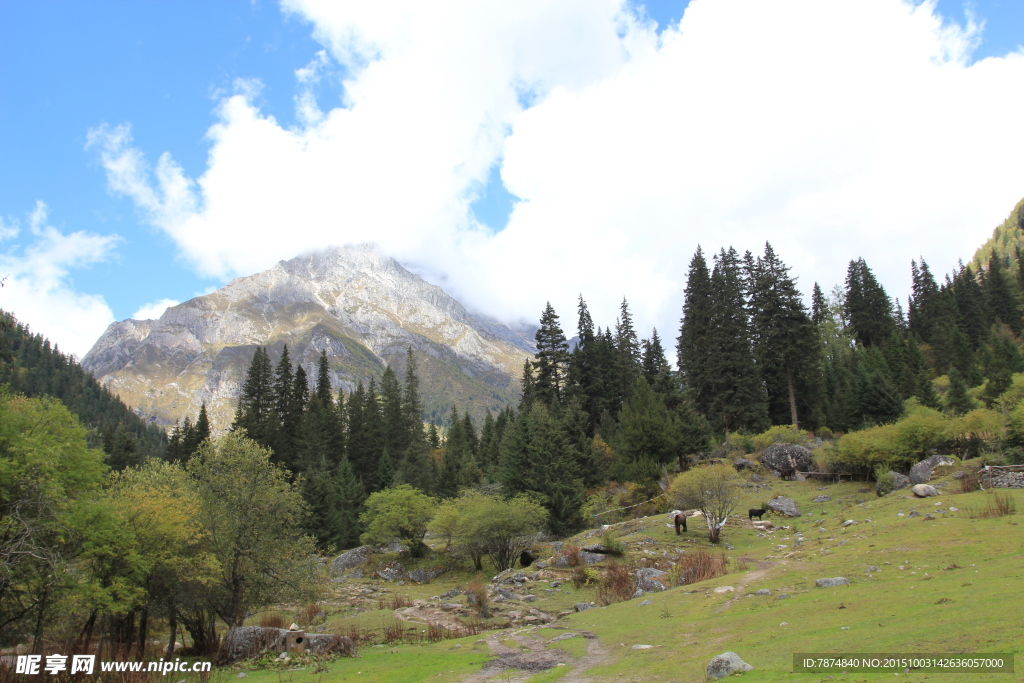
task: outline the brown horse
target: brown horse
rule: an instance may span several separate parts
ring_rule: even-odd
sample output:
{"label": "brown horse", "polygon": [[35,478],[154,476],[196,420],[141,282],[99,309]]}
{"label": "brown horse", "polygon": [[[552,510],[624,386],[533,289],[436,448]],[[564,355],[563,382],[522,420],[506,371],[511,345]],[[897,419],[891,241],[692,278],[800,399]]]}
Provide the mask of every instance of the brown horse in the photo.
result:
{"label": "brown horse", "polygon": [[686,514],[677,514],[674,519],[675,525],[676,534],[681,536],[681,532],[687,532]]}

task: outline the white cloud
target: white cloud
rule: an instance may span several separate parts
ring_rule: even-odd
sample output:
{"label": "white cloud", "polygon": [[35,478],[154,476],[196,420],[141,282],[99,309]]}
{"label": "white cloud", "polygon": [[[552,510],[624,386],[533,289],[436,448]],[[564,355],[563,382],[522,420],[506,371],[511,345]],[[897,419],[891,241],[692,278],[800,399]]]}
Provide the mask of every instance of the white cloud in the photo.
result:
{"label": "white cloud", "polygon": [[[729,244],[756,251],[769,239],[807,290],[816,279],[827,289],[844,278],[847,261],[863,255],[892,292],[907,292],[910,260],[922,254],[940,274],[971,254],[1024,193],[1024,131],[1017,120],[1024,101],[1024,53],[969,62],[981,28],[943,24],[930,1],[919,5],[899,0],[692,0],[679,24],[658,35],[617,0],[564,0],[498,4],[461,0],[391,4],[318,0],[286,0],[285,9],[308,20],[325,50],[297,73],[297,128],[285,128],[254,105],[251,82],[222,100],[212,129],[208,169],[194,182],[164,153],[151,175],[126,126],[92,132],[113,190],[131,197],[152,223],[168,233],[199,272],[223,277],[254,272],[302,251],[330,244],[371,241],[428,272],[446,274],[446,287],[469,304],[502,316],[535,319],[549,298],[572,329],[576,295],[583,292],[598,324],[612,323],[623,295],[628,296],[642,332],[657,324],[666,341],[675,336],[687,263],[699,242],[710,252]],[[468,205],[495,162],[508,189],[520,198],[506,229],[494,236],[474,223]],[[338,102],[316,101],[312,88],[337,63],[349,73]]]}
{"label": "white cloud", "polygon": [[182,303],[176,300],[166,298],[141,306],[130,318],[138,320],[144,320],[159,319],[166,309]]}
{"label": "white cloud", "polygon": [[[29,216],[29,225],[33,240],[22,249],[12,248],[0,256],[0,275],[8,276],[0,293],[0,305],[38,333],[43,334],[63,350],[81,358],[110,323],[114,321],[114,316],[102,296],[78,292],[71,286],[69,271],[107,260],[119,238],[115,235],[102,236],[82,231],[65,234],[46,223],[48,211],[46,205],[39,201]],[[17,232],[17,223],[4,226]]]}

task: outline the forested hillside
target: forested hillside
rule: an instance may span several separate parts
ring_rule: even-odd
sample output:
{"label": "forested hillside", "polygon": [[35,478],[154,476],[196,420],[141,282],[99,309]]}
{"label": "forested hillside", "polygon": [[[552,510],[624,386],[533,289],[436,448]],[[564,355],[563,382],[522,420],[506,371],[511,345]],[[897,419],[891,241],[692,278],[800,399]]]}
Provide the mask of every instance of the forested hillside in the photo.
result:
{"label": "forested hillside", "polygon": [[164,429],[146,423],[118,398],[102,386],[71,357],[61,352],[39,333],[34,334],[11,314],[0,310],[0,323],[3,327],[3,350],[5,357],[0,360],[0,383],[6,383],[12,391],[28,397],[52,397],[61,401],[89,431],[90,445],[104,450],[108,457],[108,464],[117,469],[142,463],[147,457],[162,457],[167,439]]}
{"label": "forested hillside", "polygon": [[[877,468],[903,468],[935,446],[974,451],[1017,443],[1014,428],[1007,418],[1024,383],[1024,359],[1020,351],[1023,255],[998,254],[980,268],[970,264],[937,279],[923,260],[910,261],[911,294],[905,306],[887,294],[863,258],[851,261],[842,283],[827,291],[814,282],[809,305],[784,260],[767,244],[760,256],[723,247],[709,259],[700,247],[691,259],[676,344],[677,367],[670,366],[659,331],[640,337],[625,299],[614,323],[596,325],[582,296],[578,302],[575,345],[571,350],[559,316],[549,304],[540,316],[536,357],[524,365],[520,404],[474,423],[464,406],[453,406],[443,425],[425,425],[413,352],[409,350],[403,380],[389,367],[379,383],[371,378],[348,394],[331,395],[326,352],[321,358],[319,378],[310,383],[284,352],[275,367],[264,349],[256,350],[233,424],[273,451],[278,462],[302,477],[303,494],[314,511],[309,523],[323,548],[346,547],[359,543],[359,513],[366,495],[402,482],[447,499],[468,488],[530,494],[548,510],[550,531],[561,535],[580,528],[614,498],[641,501],[659,494],[658,478],[714,453],[747,452],[766,441],[826,439],[818,464],[871,477]],[[197,444],[201,439],[190,422],[171,442]]]}

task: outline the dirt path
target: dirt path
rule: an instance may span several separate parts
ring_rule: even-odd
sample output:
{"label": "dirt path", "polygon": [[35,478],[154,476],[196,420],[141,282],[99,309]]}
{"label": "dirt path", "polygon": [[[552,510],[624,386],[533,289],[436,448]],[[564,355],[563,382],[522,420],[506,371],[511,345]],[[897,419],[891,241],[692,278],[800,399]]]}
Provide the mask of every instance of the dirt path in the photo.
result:
{"label": "dirt path", "polygon": [[[459,683],[482,683],[496,679],[502,683],[520,683],[537,673],[560,665],[571,666],[571,671],[561,680],[567,683],[587,683],[593,680],[586,676],[586,670],[610,660],[610,654],[589,631],[545,629],[535,628],[489,633],[485,638],[490,654],[496,657],[484,666],[483,670],[462,679]],[[577,660],[562,649],[547,647],[551,639],[569,634],[587,639],[587,653]],[[510,639],[520,646],[512,647],[505,643]]]}

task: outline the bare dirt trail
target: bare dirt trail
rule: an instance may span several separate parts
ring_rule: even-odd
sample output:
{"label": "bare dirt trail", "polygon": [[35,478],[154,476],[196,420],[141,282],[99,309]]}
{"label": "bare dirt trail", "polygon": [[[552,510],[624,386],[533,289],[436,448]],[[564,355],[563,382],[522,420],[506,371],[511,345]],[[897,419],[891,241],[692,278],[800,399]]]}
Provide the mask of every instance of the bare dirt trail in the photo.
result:
{"label": "bare dirt trail", "polygon": [[[481,671],[461,679],[459,683],[480,683],[495,680],[505,683],[520,683],[537,673],[561,665],[572,667],[571,671],[561,680],[567,683],[587,683],[593,680],[586,675],[586,671],[595,666],[610,661],[610,654],[589,631],[578,631],[534,628],[512,631],[491,632],[484,639],[491,654],[494,658]],[[587,653],[577,660],[562,649],[548,647],[551,638],[572,633],[587,639]],[[512,647],[506,643],[511,640],[520,646]]]}

